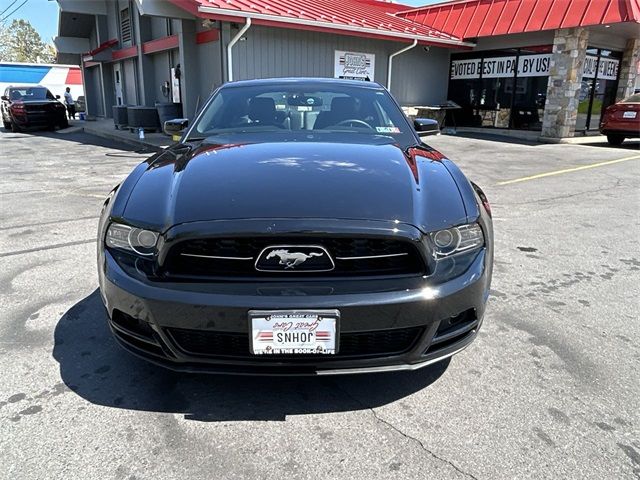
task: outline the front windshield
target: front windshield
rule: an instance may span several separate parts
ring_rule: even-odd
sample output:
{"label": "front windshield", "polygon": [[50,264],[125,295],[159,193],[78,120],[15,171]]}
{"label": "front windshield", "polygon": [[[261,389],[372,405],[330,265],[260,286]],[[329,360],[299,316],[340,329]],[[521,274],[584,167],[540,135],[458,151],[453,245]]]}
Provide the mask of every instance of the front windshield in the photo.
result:
{"label": "front windshield", "polygon": [[191,131],[187,141],[221,135],[227,137],[245,134],[259,134],[263,138],[274,141],[296,140],[302,133],[309,141],[321,141],[331,138],[332,142],[338,137],[346,141],[362,142],[371,137],[384,137],[389,143],[396,143],[405,148],[416,143],[415,137],[405,116],[386,91],[380,88],[353,86],[293,82],[280,84],[272,83],[263,85],[226,87],[219,90]]}
{"label": "front windshield", "polygon": [[11,100],[22,100],[26,101],[33,100],[54,100],[55,98],[51,92],[47,89],[42,87],[25,87],[23,88],[14,88],[10,89],[9,95]]}

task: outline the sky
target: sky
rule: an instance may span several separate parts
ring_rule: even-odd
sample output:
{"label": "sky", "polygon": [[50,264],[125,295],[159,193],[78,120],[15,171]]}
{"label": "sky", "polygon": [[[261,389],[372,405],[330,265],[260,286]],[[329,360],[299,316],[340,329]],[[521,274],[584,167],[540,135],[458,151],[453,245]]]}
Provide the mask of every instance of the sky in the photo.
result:
{"label": "sky", "polygon": [[56,1],[44,0],[29,0],[9,17],[4,18],[16,8],[20,6],[25,0],[17,0],[14,4],[13,0],[0,0],[0,13],[11,5],[11,7],[0,17],[5,25],[9,25],[13,19],[27,19],[38,32],[44,41],[50,43],[53,37],[57,35],[58,11],[58,5]]}
{"label": "sky", "polygon": [[[38,32],[45,42],[51,42],[52,38],[57,35],[58,7],[56,0],[28,0],[14,13],[9,17],[5,19],[6,16],[22,4],[26,0],[0,0],[0,12],[11,6],[0,17],[7,25],[15,18],[27,19]],[[418,6],[437,2],[443,0],[402,0],[398,3],[414,6]]]}

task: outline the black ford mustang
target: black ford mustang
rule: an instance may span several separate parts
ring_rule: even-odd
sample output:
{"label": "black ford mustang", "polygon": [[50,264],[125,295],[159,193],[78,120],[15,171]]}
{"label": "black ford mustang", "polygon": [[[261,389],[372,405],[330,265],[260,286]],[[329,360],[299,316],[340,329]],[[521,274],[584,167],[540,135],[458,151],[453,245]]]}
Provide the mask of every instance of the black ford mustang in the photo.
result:
{"label": "black ford mustang", "polygon": [[469,182],[453,162],[420,141],[420,132],[434,126],[427,120],[417,120],[413,126],[386,90],[375,83],[322,79],[281,79],[234,82],[217,89],[191,126],[180,120],[166,122],[165,131],[181,131],[182,140],[139,165],[106,199],[100,220],[98,258],[100,288],[115,338],[126,348],[146,359],[176,370],[260,374],[326,374],[413,369],[447,358],[465,348],[475,338],[483,318],[492,275],[493,238],[489,204],[479,187]]}

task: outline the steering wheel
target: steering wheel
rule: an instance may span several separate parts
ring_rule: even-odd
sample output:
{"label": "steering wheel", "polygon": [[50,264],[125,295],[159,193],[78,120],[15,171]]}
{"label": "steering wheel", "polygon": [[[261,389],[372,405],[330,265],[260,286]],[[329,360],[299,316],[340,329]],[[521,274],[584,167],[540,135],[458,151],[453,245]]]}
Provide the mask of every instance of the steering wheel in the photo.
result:
{"label": "steering wheel", "polygon": [[373,127],[366,122],[362,120],[358,119],[346,119],[335,124],[335,126],[353,126],[353,124],[359,125],[367,128],[374,131]]}

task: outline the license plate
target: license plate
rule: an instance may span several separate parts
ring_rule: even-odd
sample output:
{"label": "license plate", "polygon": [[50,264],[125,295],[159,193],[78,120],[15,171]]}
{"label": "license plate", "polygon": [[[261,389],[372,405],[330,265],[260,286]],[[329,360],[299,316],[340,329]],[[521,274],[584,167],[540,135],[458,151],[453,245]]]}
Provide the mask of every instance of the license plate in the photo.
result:
{"label": "license plate", "polygon": [[636,118],[637,112],[633,111],[627,111],[623,113],[623,118],[634,119]]}
{"label": "license plate", "polygon": [[251,334],[251,350],[253,354],[260,355],[291,354],[314,354],[331,355],[336,353],[339,310],[296,310],[294,311],[250,311],[249,315]]}

